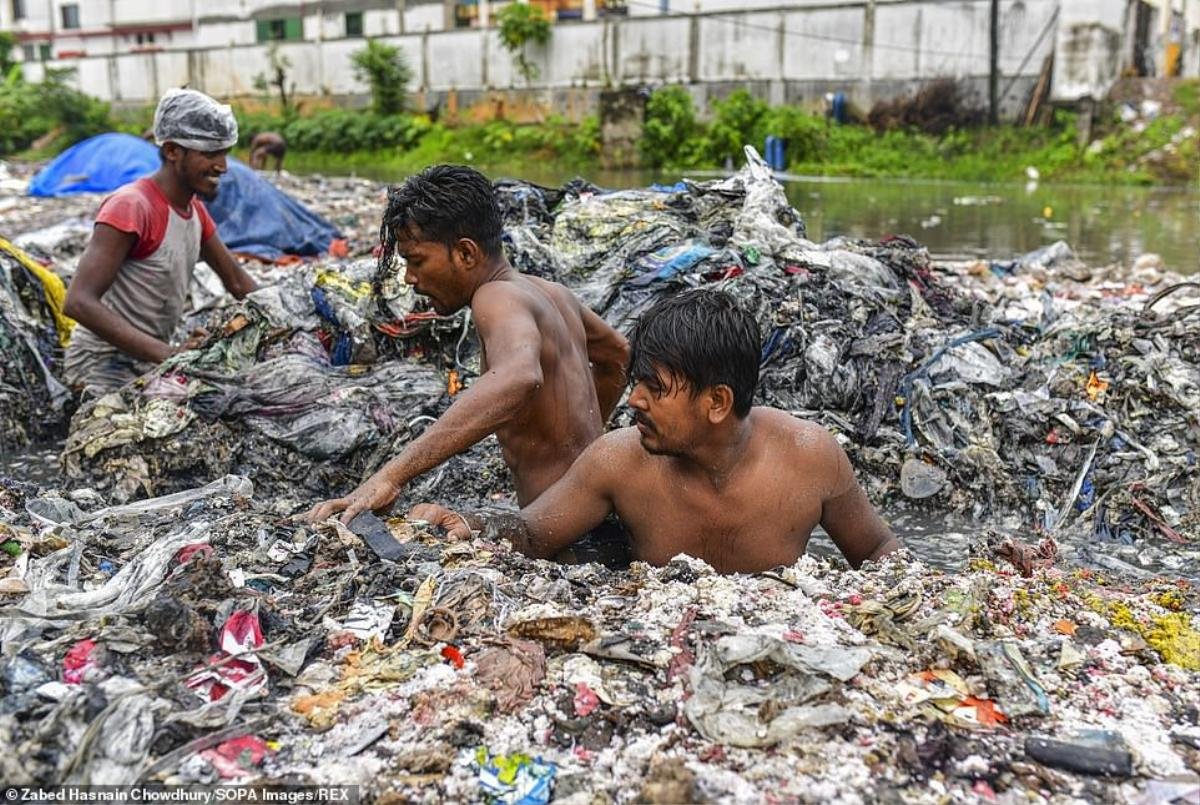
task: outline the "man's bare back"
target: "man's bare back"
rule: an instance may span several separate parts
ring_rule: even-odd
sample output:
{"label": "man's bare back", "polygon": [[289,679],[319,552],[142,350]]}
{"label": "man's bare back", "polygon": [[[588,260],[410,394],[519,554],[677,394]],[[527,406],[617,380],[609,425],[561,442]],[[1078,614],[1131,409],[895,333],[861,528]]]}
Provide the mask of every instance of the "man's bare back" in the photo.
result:
{"label": "man's bare back", "polygon": [[[488,297],[502,292],[510,311],[517,307],[532,316],[540,336],[541,383],[516,418],[498,428],[496,433],[506,463],[513,475],[519,505],[526,505],[562,476],[582,451],[603,432],[603,422],[586,348],[587,336],[580,303],[564,286],[538,278],[515,274],[511,278],[482,286],[475,296]],[[487,371],[487,357],[485,348],[482,368]]]}
{"label": "man's bare back", "polygon": [[262,132],[254,136],[250,144],[250,153],[249,162],[251,167],[257,170],[266,169],[268,158],[274,158],[276,172],[280,171],[286,154],[287,146],[285,139],[278,132]]}
{"label": "man's bare back", "polygon": [[561,476],[583,449],[598,436],[625,388],[626,339],[559,285],[520,274],[509,265],[502,250],[502,222],[491,182],[474,170],[453,166],[434,166],[391,190],[384,218],[381,271],[390,270],[395,253],[404,259],[404,280],[441,315],[450,315],[468,306],[484,352],[483,371],[433,424],[349,494],[314,506],[304,517],[317,522],[339,512],[347,523],[362,511],[387,509],[412,479],[495,433],[514,477],[519,504],[529,504]]}

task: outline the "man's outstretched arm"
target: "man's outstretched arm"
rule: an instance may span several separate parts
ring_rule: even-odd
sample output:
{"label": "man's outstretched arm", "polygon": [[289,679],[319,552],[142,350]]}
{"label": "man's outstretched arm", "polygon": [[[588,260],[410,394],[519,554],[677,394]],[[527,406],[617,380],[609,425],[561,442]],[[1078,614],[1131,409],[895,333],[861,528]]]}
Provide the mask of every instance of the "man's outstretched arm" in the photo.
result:
{"label": "man's outstretched arm", "polygon": [[392,504],[402,488],[413,478],[464,451],[518,416],[543,382],[540,359],[541,337],[532,314],[516,292],[501,283],[493,283],[478,290],[472,307],[475,323],[489,359],[489,369],[463,393],[437,421],[349,495],[317,505],[304,516],[309,522],[321,522],[337,512],[344,512],[340,520],[347,524],[363,511],[383,509]]}
{"label": "man's outstretched arm", "polygon": [[593,442],[577,459],[567,473],[533,502],[519,512],[482,512],[464,515],[437,504],[423,504],[413,507],[408,516],[410,520],[424,520],[447,529],[450,538],[466,538],[472,530],[482,531],[488,539],[508,539],[516,550],[535,558],[551,558],[599,525],[612,510],[612,479],[621,475],[615,441],[610,433]]}
{"label": "man's outstretched arm", "polygon": [[821,524],[853,567],[858,569],[864,561],[877,559],[901,547],[891,529],[876,512],[858,482],[846,453],[831,435],[827,435],[821,448],[822,460],[832,464],[830,492],[823,504]]}
{"label": "man's outstretched arm", "polygon": [[215,233],[201,244],[201,257],[219,277],[227,291],[238,299],[243,299],[248,294],[257,289],[257,285],[253,278],[240,265],[232,255],[216,233]]}

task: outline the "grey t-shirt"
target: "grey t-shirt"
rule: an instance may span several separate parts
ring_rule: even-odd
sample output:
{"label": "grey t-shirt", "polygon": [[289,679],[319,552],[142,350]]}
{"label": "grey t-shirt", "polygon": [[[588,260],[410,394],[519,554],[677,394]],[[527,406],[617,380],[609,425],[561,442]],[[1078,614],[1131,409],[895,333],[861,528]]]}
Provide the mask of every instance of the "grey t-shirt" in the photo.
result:
{"label": "grey t-shirt", "polygon": [[[175,209],[152,179],[144,178],[122,188],[103,202],[95,221],[135,235],[139,238],[100,302],[137,328],[161,341],[169,341],[181,320],[195,265],[199,258],[201,243],[215,232],[215,226],[201,200],[193,198],[186,214]],[[80,325],[75,330],[65,355],[64,378],[74,388],[91,387],[93,391],[107,391],[117,388],[150,368]]]}

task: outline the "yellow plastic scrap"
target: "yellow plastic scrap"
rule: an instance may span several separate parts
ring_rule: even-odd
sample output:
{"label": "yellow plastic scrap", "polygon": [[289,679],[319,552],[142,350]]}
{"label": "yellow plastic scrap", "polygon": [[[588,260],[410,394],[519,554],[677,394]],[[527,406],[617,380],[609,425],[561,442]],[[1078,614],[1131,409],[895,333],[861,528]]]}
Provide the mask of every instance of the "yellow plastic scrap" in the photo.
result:
{"label": "yellow plastic scrap", "polygon": [[1200,671],[1200,633],[1190,626],[1190,617],[1187,613],[1178,612],[1152,617],[1153,626],[1145,630],[1143,636],[1148,644],[1159,652],[1165,662],[1177,665],[1189,671]]}
{"label": "yellow plastic scrap", "polygon": [[1092,370],[1086,384],[1086,391],[1089,397],[1092,401],[1096,401],[1100,395],[1106,391],[1109,387],[1110,383],[1098,376],[1095,370]]}
{"label": "yellow plastic scrap", "polygon": [[317,286],[335,289],[347,297],[357,299],[369,296],[371,292],[371,283],[362,281],[356,283],[352,282],[342,273],[330,270],[322,270],[317,273],[315,281]]}
{"label": "yellow plastic scrap", "polygon": [[61,278],[31,258],[23,251],[4,238],[0,236],[0,250],[7,253],[19,262],[35,276],[43,286],[48,304],[54,319],[60,347],[68,346],[76,322],[65,314],[65,306],[66,288]]}
{"label": "yellow plastic scrap", "polygon": [[414,596],[410,623],[400,643],[402,645],[407,645],[414,636],[426,609],[431,605],[436,586],[436,578],[431,575],[422,582]]}
{"label": "yellow plastic scrap", "polygon": [[345,694],[383,690],[411,679],[421,668],[434,662],[433,656],[428,651],[408,651],[399,643],[389,646],[374,638],[366,646],[349,654],[341,671],[341,679],[338,687]]}
{"label": "yellow plastic scrap", "polygon": [[343,691],[334,689],[312,694],[298,696],[292,702],[292,711],[303,717],[314,727],[318,729],[325,729],[331,727],[335,722],[340,704],[347,694]]}
{"label": "yellow plastic scrap", "polygon": [[1200,671],[1200,633],[1190,625],[1190,615],[1185,612],[1171,612],[1167,614],[1151,616],[1147,621],[1139,620],[1125,603],[1113,602],[1107,606],[1107,616],[1114,627],[1127,630],[1139,635],[1148,645],[1159,653],[1164,662],[1174,664],[1188,670]]}

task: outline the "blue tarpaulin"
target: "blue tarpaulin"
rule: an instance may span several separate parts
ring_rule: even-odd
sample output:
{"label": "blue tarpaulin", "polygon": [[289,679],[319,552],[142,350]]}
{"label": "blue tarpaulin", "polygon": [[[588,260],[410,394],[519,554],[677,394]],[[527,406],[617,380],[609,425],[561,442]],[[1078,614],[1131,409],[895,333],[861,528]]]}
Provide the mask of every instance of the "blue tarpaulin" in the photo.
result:
{"label": "blue tarpaulin", "polygon": [[[313,256],[325,253],[339,233],[333,225],[308,209],[236,159],[228,158],[228,172],[222,177],[218,197],[206,205],[218,227],[218,234],[231,251],[249,254],[268,260],[276,260],[286,254]],[[30,182],[28,193],[33,196],[60,196],[91,192],[110,192],[158,169],[160,163],[157,146],[128,134],[107,133],[86,140],[65,151],[42,169]]]}
{"label": "blue tarpaulin", "polygon": [[28,192],[31,196],[50,197],[92,192],[109,192],[156,170],[160,163],[157,147],[135,136],[122,133],[106,133],[85,140],[67,149],[35,175],[30,182]]}
{"label": "blue tarpaulin", "polygon": [[218,233],[230,251],[252,254],[263,259],[275,260],[286,254],[313,256],[327,252],[333,239],[341,236],[333,225],[288,195],[240,161],[230,158],[228,162],[228,172],[222,177],[218,198],[206,204],[218,227]]}

